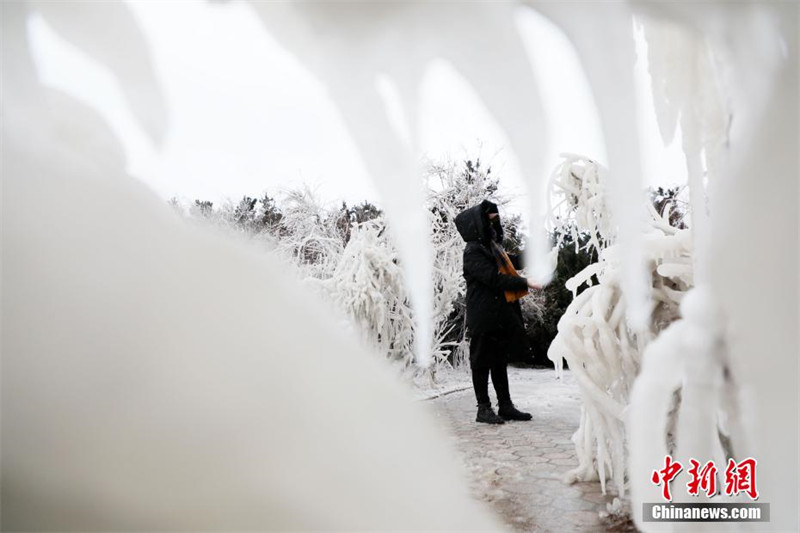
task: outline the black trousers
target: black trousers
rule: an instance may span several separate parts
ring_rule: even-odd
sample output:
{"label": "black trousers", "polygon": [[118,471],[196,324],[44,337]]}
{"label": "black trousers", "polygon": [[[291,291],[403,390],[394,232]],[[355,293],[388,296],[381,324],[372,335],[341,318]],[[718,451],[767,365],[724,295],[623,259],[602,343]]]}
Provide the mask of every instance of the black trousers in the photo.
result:
{"label": "black trousers", "polygon": [[504,331],[473,333],[470,342],[470,358],[473,386],[478,404],[489,404],[488,385],[490,375],[498,400],[499,405],[511,404],[507,371],[507,365],[508,351],[511,343],[508,333]]}
{"label": "black trousers", "polygon": [[488,392],[488,384],[490,373],[491,378],[497,397],[499,405],[507,405],[512,403],[510,396],[506,363],[504,362],[491,367],[472,368],[472,380],[475,393],[478,404],[490,404],[490,400]]}

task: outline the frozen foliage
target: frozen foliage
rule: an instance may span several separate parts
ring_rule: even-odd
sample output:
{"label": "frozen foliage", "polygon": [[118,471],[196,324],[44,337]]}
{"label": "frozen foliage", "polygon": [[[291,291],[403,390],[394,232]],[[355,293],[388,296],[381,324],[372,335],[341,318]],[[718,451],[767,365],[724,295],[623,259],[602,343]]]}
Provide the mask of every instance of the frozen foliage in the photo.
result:
{"label": "frozen foliage", "polygon": [[[796,291],[797,183],[797,161],[783,147],[785,137],[797,140],[797,115],[797,63],[785,55],[797,42],[796,8],[743,4],[729,10],[718,4],[669,6],[662,3],[641,6],[650,16],[643,22],[650,50],[655,101],[663,134],[670,135],[677,119],[681,125],[690,186],[692,235],[679,230],[674,236],[683,239],[679,261],[662,262],[653,270],[653,293],[660,278],[699,286],[684,299],[677,287],[665,285],[659,290],[669,298],[669,314],[659,316],[658,307],[650,315],[650,333],[641,338],[636,330],[636,353],[641,359],[639,373],[627,395],[630,404],[608,401],[612,387],[597,389],[598,378],[585,385],[587,410],[577,438],[584,440],[582,462],[575,475],[603,475],[603,471],[624,487],[618,457],[624,451],[618,422],[605,420],[609,413],[620,413],[627,422],[629,459],[627,465],[634,516],[640,529],[651,530],[655,526],[641,521],[641,502],[657,501],[657,489],[647,477],[669,451],[685,463],[689,457],[719,460],[725,457],[768,456],[760,466],[761,486],[790,510],[797,495],[796,471],[797,405],[787,405],[782,395],[795,386],[782,370],[788,363],[796,374],[797,334],[790,321],[797,318]],[[564,347],[565,353],[590,353],[579,372],[606,364],[606,350],[589,336],[597,326],[581,325],[575,300],[576,315],[563,318],[572,330],[564,338],[574,341],[589,338],[591,342]],[[796,529],[796,516],[782,512],[773,517],[773,528]],[[788,240],[775,235],[775,227],[792,234],[789,255],[776,262],[772,251],[786,248]],[[607,266],[597,266],[600,276],[608,274],[616,255],[611,244],[603,253]],[[649,241],[666,243],[666,239],[645,237],[642,256],[653,266]],[[586,316],[596,320],[597,312],[587,308],[594,295],[583,301]],[[643,350],[643,342],[667,325],[667,329]],[[745,216],[755,206],[770,217]],[[651,215],[651,225],[664,232],[664,222]],[[762,176],[772,176],[769,186],[757,185]],[[658,25],[667,21],[678,26],[666,30]],[[602,294],[603,277],[594,291]],[[624,346],[625,335],[620,331],[618,339]],[[683,300],[678,314],[674,303]]]}
{"label": "frozen foliage", "polygon": [[345,241],[342,226],[336,222],[339,214],[336,210],[326,209],[320,200],[308,189],[296,189],[288,192],[281,206],[280,237],[277,241],[277,251],[301,270],[301,277],[310,277],[316,279],[328,279],[333,273],[344,249]]}
{"label": "frozen foliage", "polygon": [[[543,147],[547,143],[538,86],[515,21],[515,3],[414,3],[380,2],[332,4],[325,3],[301,4],[255,1],[250,3],[268,32],[321,82],[341,113],[344,122],[381,195],[401,258],[417,320],[418,348],[423,351],[434,334],[431,320],[435,312],[430,299],[433,281],[432,258],[434,252],[425,238],[428,230],[420,184],[420,145],[418,119],[421,110],[420,87],[433,61],[447,61],[474,90],[479,99],[508,135],[513,155],[535,191],[542,174]],[[396,86],[402,117],[408,131],[397,131],[378,86],[379,77]],[[533,237],[531,260],[542,263],[546,249],[544,235],[536,232]],[[542,218],[540,204],[530,203],[538,226]],[[418,362],[426,366],[432,359],[420,352]],[[534,269],[537,275],[547,277],[546,266]]]}
{"label": "frozen foliage", "polygon": [[[25,32],[27,14],[37,10],[55,30],[115,75],[133,115],[157,146],[164,140],[166,107],[145,38],[123,3],[103,2],[73,7],[49,1],[3,5],[4,228],[3,305],[3,525],[34,529],[120,529],[182,529],[214,526],[321,528],[495,528],[460,495],[425,416],[404,406],[387,379],[347,381],[371,361],[337,338],[324,317],[312,335],[302,327],[313,307],[296,302],[297,291],[276,267],[192,232],[188,239],[145,192],[124,180],[122,152],[102,120],[81,105],[46,91],[37,79]],[[797,141],[797,4],[793,2],[625,2],[582,4],[528,1],[564,31],[582,61],[599,110],[609,161],[607,206],[618,235],[598,265],[600,280],[578,314],[567,316],[572,338],[591,340],[575,349],[604,356],[612,318],[586,305],[607,303],[640,335],[652,335],[651,306],[660,279],[671,306],[681,292],[669,284],[689,281],[682,255],[691,249],[702,290],[682,321],[669,328],[647,349],[631,401],[629,432],[638,449],[664,438],[665,408],[677,382],[692,383],[674,435],[681,454],[712,455],[714,402],[704,404],[703,383],[746,399],[739,420],[727,425],[737,456],[758,456],[762,498],[772,504],[771,528],[797,530],[797,405],[787,398],[797,376]],[[433,58],[451,63],[507,135],[534,199],[540,190],[542,152],[547,138],[536,81],[514,23],[515,3],[381,3],[357,4],[250,2],[267,31],[323,83],[385,199],[420,332],[419,348],[432,338],[432,256],[416,165],[419,84]],[[645,33],[652,44],[651,71],[662,95],[685,91],[672,105],[656,94],[662,132],[680,121],[690,178],[695,239],[690,247],[653,217],[641,216],[639,149],[632,67],[631,11],[646,12]],[[622,355],[594,367],[594,381],[584,384],[601,417],[616,416],[621,399],[588,385],[601,382],[623,397],[625,387],[602,371],[622,361]],[[411,141],[394,129],[374,81],[382,74],[397,86]],[[657,43],[647,26],[668,21],[691,34],[690,54]],[[654,465],[640,454],[629,463],[636,514],[650,497],[645,483]],[[266,426],[253,406],[282,406],[290,396],[297,411]],[[533,270],[538,279],[547,278],[543,236],[534,231]],[[620,470],[604,438],[597,441],[599,465],[618,480]],[[698,179],[708,177],[708,238],[704,238]],[[242,307],[242,321],[230,324],[216,310]],[[315,359],[319,374],[304,374],[297,352]],[[668,354],[684,349],[692,356],[678,369]],[[539,205],[530,205],[532,228],[545,219]],[[723,105],[710,100],[710,68]],[[731,147],[717,159],[712,151],[724,137]],[[265,327],[270,327],[267,346],[253,347]],[[195,282],[213,289],[201,299]],[[108,211],[123,206],[124,223]],[[615,432],[612,420],[599,427]]]}
{"label": "frozen foliage", "polygon": [[520,301],[523,317],[530,321],[537,323],[542,321],[545,309],[545,295],[543,291],[538,290],[536,291],[531,291],[528,296]]}
{"label": "frozen foliage", "polygon": [[402,361],[407,366],[413,362],[412,352],[414,326],[412,312],[395,248],[386,236],[386,228],[382,220],[373,220],[354,226],[351,236],[330,277],[320,281],[319,285],[335,303],[338,309],[355,322],[356,328],[376,350],[392,359]]}
{"label": "frozen foliage", "polygon": [[[654,305],[649,328],[645,331],[631,329],[625,319],[626,301],[620,287],[620,256],[614,226],[609,223],[605,193],[607,170],[590,160],[569,154],[553,173],[551,185],[556,202],[550,221],[573,233],[576,244],[580,233],[589,235],[588,246],[597,249],[599,259],[569,280],[565,285],[575,294],[584,283],[590,286],[574,298],[558,325],[558,333],[547,354],[559,371],[565,358],[581,389],[583,404],[580,426],[574,437],[579,466],[566,475],[569,481],[599,479],[604,491],[606,480],[611,479],[620,495],[625,494],[626,462],[624,412],[629,403],[630,390],[639,372],[643,348],[678,316],[678,305],[684,293],[692,286],[691,241],[689,230],[669,226],[670,213],[660,214],[642,197],[642,207],[646,206],[650,230],[644,240],[648,268],[652,280],[650,298]],[[593,284],[593,277],[600,283]]]}
{"label": "frozen foliage", "polygon": [[[740,459],[739,442],[731,442],[731,435],[741,431],[736,386],[731,374],[730,363],[719,310],[707,286],[698,286],[687,294],[680,306],[681,318],[673,323],[645,349],[640,375],[631,392],[629,436],[631,466],[660,464],[667,453],[685,465],[692,458],[702,457],[719,465],[725,465],[729,457]],[[658,497],[658,488],[641,476],[631,476],[631,487],[635,503]],[[697,501],[697,497],[690,497],[683,490],[675,493],[675,501]]]}
{"label": "frozen foliage", "polygon": [[[465,363],[468,351],[465,327],[464,299],[466,290],[462,266],[464,243],[454,224],[455,216],[462,210],[490,197],[503,206],[504,200],[496,196],[497,180],[491,178],[489,170],[482,169],[480,162],[467,161],[463,168],[454,164],[432,165],[428,172],[426,208],[430,224],[429,237],[434,251],[433,264],[433,340],[429,357],[433,364],[427,369],[434,380],[435,373],[442,365],[459,367]],[[383,218],[362,224],[354,224],[349,242],[331,278],[321,284],[343,311],[353,318],[369,341],[392,359],[403,361],[406,367],[412,362],[412,348],[414,335],[413,309],[409,306],[408,291],[400,267],[402,261],[385,228]],[[527,303],[527,311],[533,315],[541,308],[535,300]],[[515,221],[512,216],[507,223],[510,235],[515,234]]]}
{"label": "frozen foliage", "polygon": [[[426,204],[429,228],[428,237],[435,252],[433,259],[433,337],[429,357],[432,363],[427,369],[412,368],[416,326],[401,258],[383,213],[370,204],[336,208],[323,204],[307,187],[286,191],[278,201],[266,195],[260,201],[246,196],[238,203],[226,201],[217,209],[209,202],[197,200],[187,209],[176,199],[169,203],[182,213],[266,244],[267,249],[283,258],[306,284],[327,298],[344,318],[343,325],[357,332],[369,346],[400,365],[411,374],[422,373],[435,380],[436,372],[444,367],[463,367],[468,355],[464,308],[465,286],[462,268],[464,243],[454,224],[455,216],[462,210],[489,197],[502,206],[506,201],[496,194],[498,182],[479,160],[457,165],[453,163],[432,164],[428,166],[426,185]],[[519,248],[519,216],[509,215],[505,221],[509,247]],[[542,313],[542,296],[523,299],[525,317],[535,318]]]}
{"label": "frozen foliage", "polygon": [[[465,338],[465,298],[466,286],[463,274],[463,262],[464,242],[455,226],[455,218],[458,213],[489,198],[502,207],[507,201],[496,195],[498,181],[491,177],[491,170],[482,168],[480,160],[475,162],[467,161],[463,169],[451,163],[431,165],[427,178],[427,188],[428,192],[426,205],[430,214],[431,232],[434,254],[434,336],[439,350],[435,358],[442,361],[445,348],[454,351],[451,359],[456,367],[463,365],[468,361],[468,344]],[[514,233],[514,219],[504,220],[509,234]]]}
{"label": "frozen foliage", "polygon": [[[650,57],[654,96],[662,133],[668,135],[680,123],[690,187],[697,287],[682,302],[681,319],[667,329],[644,353],[642,370],[633,390],[629,417],[631,485],[635,518],[641,528],[640,502],[653,501],[654,489],[644,481],[657,455],[669,449],[681,463],[694,456],[712,459],[758,457],[760,480],[774,508],[796,508],[797,491],[797,406],[785,404],[785,391],[797,385],[785,377],[787,363],[796,374],[797,336],[796,332],[797,306],[797,284],[797,158],[784,149],[786,137],[797,140],[797,60],[786,53],[797,48],[797,6],[747,4],[728,9],[712,4],[690,9],[685,6],[664,12],[654,5],[644,25]],[[797,517],[780,511],[770,519],[775,529],[797,529]],[[753,206],[769,217],[744,215]],[[780,261],[770,252],[782,249]],[[674,443],[664,437],[668,431],[674,435]]]}
{"label": "frozen foliage", "polygon": [[562,160],[551,175],[548,198],[548,217],[547,222],[553,232],[558,230],[559,240],[553,250],[558,249],[566,233],[569,232],[577,248],[579,241],[579,233],[588,233],[590,246],[599,251],[608,243],[616,239],[616,228],[610,219],[606,188],[605,169],[593,161],[581,156],[572,154],[562,154]]}

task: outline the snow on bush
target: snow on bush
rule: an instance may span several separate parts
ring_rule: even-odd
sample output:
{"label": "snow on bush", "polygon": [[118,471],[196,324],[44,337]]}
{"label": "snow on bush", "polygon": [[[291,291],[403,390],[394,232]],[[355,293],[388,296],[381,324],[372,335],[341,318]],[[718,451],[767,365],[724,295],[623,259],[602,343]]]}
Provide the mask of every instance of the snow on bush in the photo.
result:
{"label": "snow on bush", "polygon": [[334,271],[328,279],[320,280],[319,285],[334,303],[348,315],[364,339],[391,359],[402,361],[406,365],[410,365],[413,341],[413,316],[398,260],[397,250],[388,239],[386,229],[382,218],[354,225],[350,239],[337,261]]}
{"label": "snow on bush", "polygon": [[300,269],[302,278],[327,279],[333,274],[345,246],[343,231],[337,221],[337,212],[326,208],[322,202],[307,188],[289,190],[281,206],[282,216],[277,251],[293,264]]}
{"label": "snow on bush", "polygon": [[426,201],[431,225],[431,236],[434,254],[434,358],[444,362],[447,352],[452,352],[451,362],[458,368],[468,362],[468,345],[465,327],[465,303],[466,285],[463,275],[463,260],[464,242],[454,225],[455,217],[461,211],[490,197],[499,205],[505,204],[507,200],[497,195],[498,180],[492,178],[490,169],[483,170],[479,161],[467,161],[464,168],[460,170],[455,164],[430,165],[427,185],[428,193]]}
{"label": "snow on bush", "polygon": [[[211,202],[197,201],[186,210],[177,200],[170,201],[180,212],[259,240],[294,267],[299,277],[309,286],[325,295],[345,317],[344,326],[352,328],[363,341],[413,375],[421,373],[414,365],[414,313],[398,252],[382,212],[368,202],[351,208],[344,204],[339,208],[327,206],[308,188],[287,191],[279,203],[267,195],[260,199],[245,197],[237,204],[228,201],[216,210]],[[433,365],[422,373],[432,380],[442,367],[463,367],[468,359],[468,344],[465,327],[465,284],[462,269],[464,243],[455,226],[455,216],[464,209],[488,198],[503,206],[508,201],[497,195],[498,181],[480,162],[466,161],[463,166],[450,163],[428,165],[426,207],[433,252],[433,341],[430,353]],[[504,219],[510,246],[519,247],[518,230],[519,218],[512,215]],[[541,298],[525,298],[523,302],[525,316],[539,316],[542,308]]]}

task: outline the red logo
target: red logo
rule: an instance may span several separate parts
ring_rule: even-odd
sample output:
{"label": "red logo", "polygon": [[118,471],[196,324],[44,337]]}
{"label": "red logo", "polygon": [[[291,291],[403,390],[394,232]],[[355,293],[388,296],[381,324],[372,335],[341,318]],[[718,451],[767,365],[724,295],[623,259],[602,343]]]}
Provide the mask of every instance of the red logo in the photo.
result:
{"label": "red logo", "polygon": [[725,495],[736,495],[741,492],[746,493],[753,500],[758,499],[758,493],[756,485],[756,471],[757,461],[753,458],[748,458],[736,464],[733,459],[729,459],[725,474]]}
{"label": "red logo", "polygon": [[[753,500],[758,499],[758,492],[756,484],[756,472],[757,462],[754,458],[748,457],[737,464],[733,459],[729,459],[725,471],[725,479],[724,494],[734,496],[744,492]],[[702,464],[694,458],[690,459],[691,466],[687,472],[690,478],[687,487],[687,494],[697,496],[701,491],[711,498],[717,493],[717,468],[713,460]],[[664,463],[664,468],[652,471],[651,480],[653,484],[662,486],[662,495],[665,501],[672,501],[670,484],[683,468],[682,464],[667,454]]]}
{"label": "red logo", "polygon": [[663,498],[667,501],[671,501],[672,499],[669,484],[682,469],[682,465],[678,462],[673,462],[672,457],[668,454],[665,458],[665,467],[661,470],[657,470],[652,472],[651,480],[655,485],[659,485],[663,484],[662,493]]}
{"label": "red logo", "polygon": [[713,461],[709,461],[700,468],[700,463],[694,459],[690,459],[692,467],[687,471],[692,478],[687,485],[689,495],[699,495],[699,490],[703,490],[709,498],[717,493],[716,482],[716,477],[717,469]]}

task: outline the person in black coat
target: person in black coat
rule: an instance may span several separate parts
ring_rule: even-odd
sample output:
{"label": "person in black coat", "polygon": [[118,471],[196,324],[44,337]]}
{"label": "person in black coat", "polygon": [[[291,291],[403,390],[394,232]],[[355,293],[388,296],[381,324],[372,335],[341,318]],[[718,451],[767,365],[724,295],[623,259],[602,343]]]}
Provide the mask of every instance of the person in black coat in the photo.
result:
{"label": "person in black coat", "polygon": [[[501,268],[509,263],[515,268],[522,268],[521,258],[512,254],[507,254],[502,250],[503,232],[496,203],[485,200],[480,203],[461,212],[455,219],[456,227],[466,243],[463,262],[463,271],[467,286],[466,305],[466,322],[470,338],[470,362],[473,384],[478,404],[477,422],[501,424],[506,420],[531,420],[531,415],[517,410],[511,401],[507,373],[507,359],[512,340],[525,332],[518,298],[530,288],[541,288],[535,284],[516,274],[513,268]],[[493,411],[488,393],[488,383],[490,373],[498,401],[498,415]]]}

